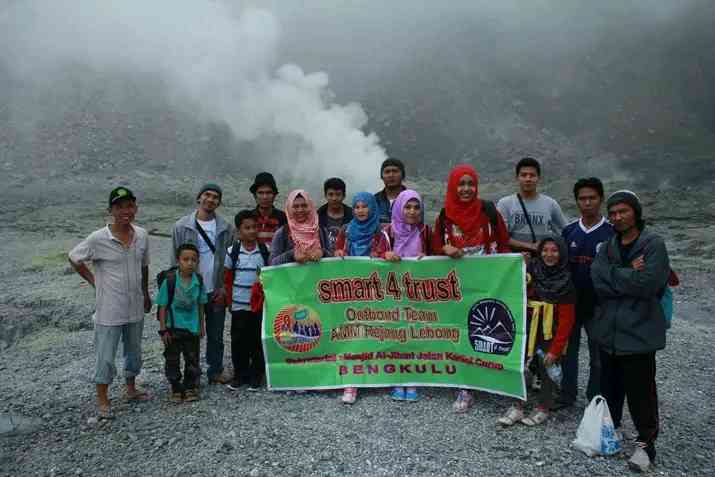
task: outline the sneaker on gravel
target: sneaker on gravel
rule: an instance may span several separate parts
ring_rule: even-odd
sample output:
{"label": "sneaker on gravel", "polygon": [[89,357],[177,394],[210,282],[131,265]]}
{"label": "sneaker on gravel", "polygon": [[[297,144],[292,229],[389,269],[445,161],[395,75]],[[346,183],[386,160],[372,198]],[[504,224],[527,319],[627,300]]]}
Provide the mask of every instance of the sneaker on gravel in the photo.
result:
{"label": "sneaker on gravel", "polygon": [[261,390],[261,384],[258,382],[252,381],[254,382],[249,383],[247,390],[252,392],[256,392]]}
{"label": "sneaker on gravel", "polygon": [[238,391],[239,390],[241,385],[240,380],[236,379],[233,379],[229,384],[228,382],[227,387],[232,390],[234,391]]}
{"label": "sneaker on gravel", "polygon": [[189,389],[185,391],[184,400],[186,402],[192,402],[197,401],[200,399],[199,395],[198,390],[194,389]]}
{"label": "sneaker on gravel", "polygon": [[391,392],[390,395],[391,398],[396,401],[401,401],[405,400],[405,388],[401,387],[394,387]]}
{"label": "sneaker on gravel", "polygon": [[636,441],[635,445],[635,449],[631,457],[628,462],[628,467],[632,470],[636,472],[647,472],[651,469],[652,465],[651,459],[647,452],[647,446],[644,442]]}
{"label": "sneaker on gravel", "polygon": [[467,390],[460,390],[454,403],[453,408],[456,413],[465,413],[474,403],[474,398],[471,391]]}
{"label": "sneaker on gravel", "polygon": [[406,401],[415,402],[419,400],[419,396],[416,388],[412,387],[409,387],[405,389],[404,398]]}
{"label": "sneaker on gravel", "polygon": [[351,388],[345,388],[345,389],[341,398],[342,403],[351,405],[355,403],[356,402],[357,394],[358,393],[357,388],[349,387]]}

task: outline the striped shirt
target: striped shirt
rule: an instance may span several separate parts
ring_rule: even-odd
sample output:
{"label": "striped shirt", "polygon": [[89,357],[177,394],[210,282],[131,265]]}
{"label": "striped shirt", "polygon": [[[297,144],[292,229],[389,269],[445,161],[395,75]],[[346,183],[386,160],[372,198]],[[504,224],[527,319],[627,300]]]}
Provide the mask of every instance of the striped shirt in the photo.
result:
{"label": "striped shirt", "polygon": [[257,229],[257,240],[270,248],[275,232],[282,226],[287,223],[287,218],[284,212],[275,208],[274,207],[270,215],[266,216],[262,215],[256,207],[255,214]]}
{"label": "striped shirt", "polygon": [[[265,265],[258,246],[255,247],[252,251],[248,251],[241,245],[238,258],[238,263],[235,269],[233,285],[232,300],[232,311],[243,310],[250,310],[250,304],[251,288],[258,278],[258,271]],[[225,269],[234,269],[235,266],[231,257],[233,246],[228,248],[224,264]]]}

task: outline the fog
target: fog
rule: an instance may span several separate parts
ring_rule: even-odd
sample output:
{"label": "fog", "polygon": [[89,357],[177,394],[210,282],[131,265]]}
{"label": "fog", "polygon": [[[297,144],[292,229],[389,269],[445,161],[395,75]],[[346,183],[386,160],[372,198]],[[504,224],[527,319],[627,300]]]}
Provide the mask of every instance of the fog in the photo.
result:
{"label": "fog", "polygon": [[224,173],[251,174],[268,167],[281,178],[315,181],[333,174],[348,177],[353,189],[377,187],[379,162],[390,154],[406,160],[409,174],[444,178],[447,166],[467,160],[489,174],[504,174],[521,155],[537,156],[552,170],[562,168],[569,173],[610,173],[615,167],[637,177],[648,177],[646,165],[661,164],[672,175],[665,182],[695,181],[712,169],[712,148],[715,144],[714,41],[715,6],[706,0],[618,2],[526,1],[327,1],[142,1],[102,2],[79,0],[67,2],[6,1],[0,13],[0,160],[5,164],[31,163],[38,174],[69,168],[79,172],[100,164],[108,168],[132,167],[216,177]]}

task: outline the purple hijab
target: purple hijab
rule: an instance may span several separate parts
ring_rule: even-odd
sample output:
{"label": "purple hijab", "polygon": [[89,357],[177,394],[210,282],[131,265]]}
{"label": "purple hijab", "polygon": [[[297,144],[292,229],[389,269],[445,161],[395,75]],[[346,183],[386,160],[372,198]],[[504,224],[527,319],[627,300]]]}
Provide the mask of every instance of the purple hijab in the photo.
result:
{"label": "purple hijab", "polygon": [[410,189],[406,189],[399,194],[392,205],[391,225],[394,236],[394,243],[393,250],[399,257],[414,257],[418,256],[422,253],[423,249],[420,233],[422,224],[410,224],[406,223],[403,209],[409,200],[416,199],[422,208],[422,201],[420,195],[415,191]]}

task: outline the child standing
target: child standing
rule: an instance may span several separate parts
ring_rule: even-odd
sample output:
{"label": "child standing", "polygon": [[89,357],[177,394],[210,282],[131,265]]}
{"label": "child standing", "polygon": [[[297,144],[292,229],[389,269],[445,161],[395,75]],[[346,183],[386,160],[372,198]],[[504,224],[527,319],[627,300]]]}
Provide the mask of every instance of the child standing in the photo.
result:
{"label": "child standing", "polygon": [[[199,250],[194,244],[186,243],[179,246],[176,253],[178,269],[170,271],[160,287],[157,302],[159,309],[160,335],[165,347],[165,373],[171,385],[170,402],[195,401],[199,399],[198,387],[201,372],[199,363],[200,339],[205,336],[205,325],[204,306],[208,301],[201,277],[196,271],[199,263]],[[180,365],[181,354],[184,359],[183,383]]]}
{"label": "child standing", "polygon": [[553,404],[554,392],[558,386],[549,376],[547,369],[557,363],[564,352],[574,323],[576,291],[569,270],[567,246],[561,237],[552,236],[542,240],[537,247],[537,255],[528,262],[528,289],[530,316],[527,328],[528,336],[527,359],[536,359],[536,371],[541,380],[541,388],[536,398],[536,405],[531,415],[525,418],[524,403],[520,401],[509,409],[505,415],[498,420],[501,425],[510,426],[519,422],[531,427],[541,424],[549,417],[549,410]]}
{"label": "child standing", "polygon": [[[415,190],[407,189],[399,194],[392,205],[391,222],[386,228],[392,249],[384,253],[384,257],[387,261],[398,262],[401,258],[416,257],[422,257],[430,254],[431,234],[429,227],[421,221],[424,214],[421,197]],[[402,401],[417,401],[419,397],[416,387],[394,387],[391,393],[392,399]]]}
{"label": "child standing", "polygon": [[266,246],[257,240],[258,231],[255,210],[242,210],[235,217],[235,224],[239,239],[228,250],[224,263],[225,277],[225,286],[231,297],[231,351],[235,377],[228,387],[236,391],[243,382],[248,384],[248,391],[254,391],[260,389],[265,367],[261,339],[261,314],[251,310],[251,291],[258,278],[261,268],[268,265],[269,252]]}
{"label": "child standing", "polygon": [[[353,219],[338,235],[335,252],[335,257],[353,256],[384,257],[385,252],[389,250],[389,240],[385,232],[381,230],[378,205],[374,195],[367,192],[360,192],[353,197]],[[354,404],[357,398],[358,391],[357,387],[346,387],[341,399],[344,404]]]}

